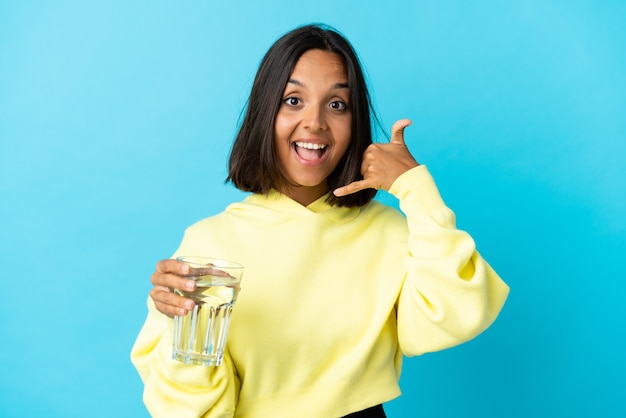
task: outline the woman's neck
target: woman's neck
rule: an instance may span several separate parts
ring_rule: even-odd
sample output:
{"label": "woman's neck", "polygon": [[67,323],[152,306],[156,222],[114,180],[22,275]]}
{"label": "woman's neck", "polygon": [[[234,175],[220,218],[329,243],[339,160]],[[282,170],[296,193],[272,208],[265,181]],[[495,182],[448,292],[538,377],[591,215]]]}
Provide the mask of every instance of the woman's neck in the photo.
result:
{"label": "woman's neck", "polygon": [[295,201],[306,207],[323,196],[329,191],[329,187],[325,182],[316,186],[289,186],[278,189],[281,193],[289,197]]}

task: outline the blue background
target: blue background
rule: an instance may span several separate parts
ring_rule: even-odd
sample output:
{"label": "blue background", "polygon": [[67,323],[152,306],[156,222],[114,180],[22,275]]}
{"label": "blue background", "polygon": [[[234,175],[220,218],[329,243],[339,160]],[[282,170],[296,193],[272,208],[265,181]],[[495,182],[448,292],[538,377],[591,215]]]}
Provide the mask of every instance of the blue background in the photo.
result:
{"label": "blue background", "polygon": [[[620,1],[317,1],[313,2],[209,1],[0,1],[0,275],[2,282],[0,345],[0,417],[147,417],[141,401],[142,385],[129,360],[129,351],[146,315],[145,302],[155,262],[172,254],[188,224],[217,212],[243,195],[225,183],[227,154],[258,62],[276,37],[298,25],[318,20],[336,26],[352,41],[365,64],[378,111],[387,130],[396,119],[410,117],[415,124],[406,131],[408,145],[418,160],[428,165],[461,228],[471,232],[483,254],[513,289],[498,322],[480,337],[457,348],[406,360],[402,380],[403,396],[385,406],[391,417],[626,417],[623,349],[626,234],[626,2]],[[384,192],[379,199],[395,204]]]}

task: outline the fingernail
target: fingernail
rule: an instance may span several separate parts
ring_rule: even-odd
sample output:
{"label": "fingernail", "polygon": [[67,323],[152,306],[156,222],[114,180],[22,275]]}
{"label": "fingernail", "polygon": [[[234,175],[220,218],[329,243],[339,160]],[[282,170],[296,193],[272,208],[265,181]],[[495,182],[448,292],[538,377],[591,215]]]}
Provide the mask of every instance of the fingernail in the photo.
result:
{"label": "fingernail", "polygon": [[193,280],[189,280],[185,283],[185,287],[189,290],[194,290],[195,286],[195,282]]}
{"label": "fingernail", "polygon": [[180,308],[177,315],[180,316],[184,316],[188,313],[187,312],[186,310],[181,308],[181,310]]}
{"label": "fingernail", "polygon": [[189,273],[189,270],[190,266],[186,264],[183,264],[181,267],[181,271],[184,275],[185,274]]}
{"label": "fingernail", "polygon": [[193,309],[194,304],[193,301],[186,301],[185,303],[185,307],[188,311],[189,310]]}

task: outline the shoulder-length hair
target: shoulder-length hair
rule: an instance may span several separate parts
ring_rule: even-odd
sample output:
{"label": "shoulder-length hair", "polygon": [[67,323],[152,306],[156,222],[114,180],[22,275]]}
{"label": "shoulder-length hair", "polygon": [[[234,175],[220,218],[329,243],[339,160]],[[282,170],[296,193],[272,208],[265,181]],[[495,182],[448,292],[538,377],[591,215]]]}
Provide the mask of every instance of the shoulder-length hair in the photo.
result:
{"label": "shoulder-length hair", "polygon": [[[278,161],[274,143],[274,127],[276,116],[281,104],[285,87],[300,57],[306,52],[312,49],[318,49],[335,53],[342,57],[347,72],[352,116],[351,140],[348,149],[333,172],[326,179],[331,191],[338,187],[346,185],[362,178],[360,171],[363,152],[372,142],[371,118],[374,114],[364,75],[358,57],[348,40],[333,28],[323,25],[315,24],[299,27],[285,34],[272,45],[262,60],[254,80],[242,123],[232,147],[229,162],[227,182],[231,181],[239,190],[262,194],[266,194],[274,187],[291,184]],[[376,189],[366,189],[347,196],[337,197],[331,192],[327,200],[332,205],[349,207],[364,206],[376,195]]]}

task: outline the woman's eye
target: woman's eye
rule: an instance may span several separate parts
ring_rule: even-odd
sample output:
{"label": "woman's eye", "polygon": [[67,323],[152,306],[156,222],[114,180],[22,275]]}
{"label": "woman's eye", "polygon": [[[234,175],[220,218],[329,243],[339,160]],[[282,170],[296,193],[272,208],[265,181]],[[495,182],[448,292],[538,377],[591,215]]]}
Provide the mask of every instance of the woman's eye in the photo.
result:
{"label": "woman's eye", "polygon": [[299,99],[295,97],[289,97],[285,99],[284,98],[283,102],[288,105],[291,106],[296,106],[300,104],[300,99]]}
{"label": "woman's eye", "polygon": [[331,109],[335,110],[342,111],[347,109],[347,104],[341,101],[333,101],[335,102],[331,102],[330,105]]}

